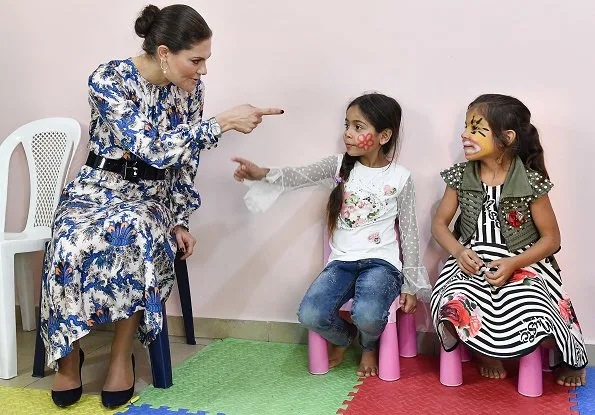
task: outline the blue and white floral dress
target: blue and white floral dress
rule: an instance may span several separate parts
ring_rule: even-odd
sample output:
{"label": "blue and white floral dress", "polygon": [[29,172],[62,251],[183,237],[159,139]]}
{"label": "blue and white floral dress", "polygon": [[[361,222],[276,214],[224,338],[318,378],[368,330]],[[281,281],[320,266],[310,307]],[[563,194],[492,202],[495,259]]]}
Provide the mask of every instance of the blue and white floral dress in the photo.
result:
{"label": "blue and white floral dress", "polygon": [[187,93],[174,85],[158,86],[150,83],[141,76],[131,59],[111,61],[98,67],[89,78],[89,101],[91,108],[90,137],[89,150],[101,156],[112,159],[129,158],[132,154],[154,167],[166,169],[165,180],[141,180],[135,183],[123,179],[120,174],[84,166],[76,177],[64,189],[56,212],[52,238],[46,252],[42,282],[41,321],[42,335],[46,346],[48,366],[56,368],[57,360],[71,352],[73,342],[83,337],[96,325],[128,318],[138,311],[145,310],[139,331],[139,338],[144,345],[150,343],[160,331],[162,322],[161,302],[169,296],[175,277],[173,263],[177,246],[171,231],[175,225],[188,226],[189,214],[200,206],[200,197],[193,185],[201,150],[216,146],[217,140],[210,130],[208,122],[202,122],[204,86],[200,81],[193,93]]}

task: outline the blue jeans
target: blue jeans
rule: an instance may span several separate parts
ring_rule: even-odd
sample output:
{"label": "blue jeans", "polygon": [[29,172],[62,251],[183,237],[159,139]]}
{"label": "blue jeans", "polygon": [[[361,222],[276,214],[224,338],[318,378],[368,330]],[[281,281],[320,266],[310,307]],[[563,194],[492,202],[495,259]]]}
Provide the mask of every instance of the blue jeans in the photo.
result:
{"label": "blue jeans", "polygon": [[364,259],[356,261],[334,261],[328,264],[308,289],[299,307],[298,320],[303,326],[318,333],[332,344],[342,347],[349,346],[357,330],[338,315],[339,310],[344,303],[353,298],[351,317],[360,334],[360,344],[364,350],[369,351],[376,349],[376,343],[387,323],[390,305],[400,293],[402,282],[401,272],[390,263],[380,259]]}

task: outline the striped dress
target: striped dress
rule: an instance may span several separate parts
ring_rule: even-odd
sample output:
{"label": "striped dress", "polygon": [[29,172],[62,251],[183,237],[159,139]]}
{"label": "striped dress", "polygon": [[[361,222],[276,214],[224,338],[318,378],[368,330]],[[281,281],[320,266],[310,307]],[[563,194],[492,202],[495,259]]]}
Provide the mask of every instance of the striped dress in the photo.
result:
{"label": "striped dress", "polygon": [[[469,276],[460,270],[455,258],[450,257],[445,264],[432,293],[431,310],[436,331],[445,350],[449,351],[455,348],[459,340],[477,352],[498,359],[511,359],[523,356],[531,352],[548,336],[554,339],[561,354],[561,359],[571,367],[578,369],[587,365],[587,355],[580,327],[568,295],[564,291],[560,276],[546,259],[515,272],[506,284],[498,288],[491,286],[484,277],[484,267],[475,275]],[[476,252],[485,264],[501,258],[512,257],[524,251],[509,252],[501,233],[497,210],[502,186],[484,186],[485,198],[474,236],[466,246]],[[459,338],[453,337],[443,324],[448,321],[454,325]]]}

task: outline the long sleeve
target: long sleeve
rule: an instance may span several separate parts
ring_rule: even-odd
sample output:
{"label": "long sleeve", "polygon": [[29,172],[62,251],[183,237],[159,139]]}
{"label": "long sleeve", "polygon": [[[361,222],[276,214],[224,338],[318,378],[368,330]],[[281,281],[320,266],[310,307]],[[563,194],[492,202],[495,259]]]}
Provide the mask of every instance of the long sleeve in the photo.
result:
{"label": "long sleeve", "polygon": [[[105,125],[124,148],[140,158],[147,163],[158,168],[180,168],[189,162],[200,150],[210,148],[216,145],[217,140],[210,130],[208,123],[199,122],[181,123],[169,131],[160,131],[151,121],[147,115],[141,112],[133,100],[134,92],[128,91],[124,83],[124,79],[111,64],[106,64],[99,67],[89,78],[89,100],[92,110],[96,110]],[[202,82],[198,89],[198,102],[202,102]]]}
{"label": "long sleeve", "polygon": [[[174,215],[174,225],[179,225],[189,229],[189,218],[191,213],[200,207],[201,201],[199,193],[194,186],[194,182],[197,172],[199,161],[200,150],[192,156],[188,162],[178,169],[172,170],[172,211]],[[189,104],[189,123],[200,123],[208,129],[208,123],[202,121],[204,102],[204,87],[201,82],[201,87],[196,97],[192,98]]]}
{"label": "long sleeve", "polygon": [[412,178],[409,176],[402,190],[397,198],[398,216],[398,220],[400,235],[403,260],[403,270],[404,280],[402,291],[404,293],[416,295],[420,300],[429,301],[431,290],[431,286],[426,269],[421,261],[420,252],[419,234],[416,213],[415,192]]}
{"label": "long sleeve", "polygon": [[251,187],[244,197],[245,204],[250,211],[255,212],[261,212],[267,210],[283,192],[290,190],[317,185],[322,185],[332,188],[335,184],[334,178],[342,159],[342,155],[334,155],[325,158],[315,163],[306,166],[296,167],[271,168],[268,174],[263,180],[256,182],[247,182],[247,185]]}

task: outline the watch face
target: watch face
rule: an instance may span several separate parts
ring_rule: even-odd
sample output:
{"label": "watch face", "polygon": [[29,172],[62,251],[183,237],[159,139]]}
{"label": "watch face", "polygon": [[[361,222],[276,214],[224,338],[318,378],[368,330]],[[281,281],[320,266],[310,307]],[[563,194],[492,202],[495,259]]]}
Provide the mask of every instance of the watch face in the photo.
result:
{"label": "watch face", "polygon": [[215,119],[212,119],[210,124],[212,133],[217,136],[221,134],[221,128],[220,126]]}

